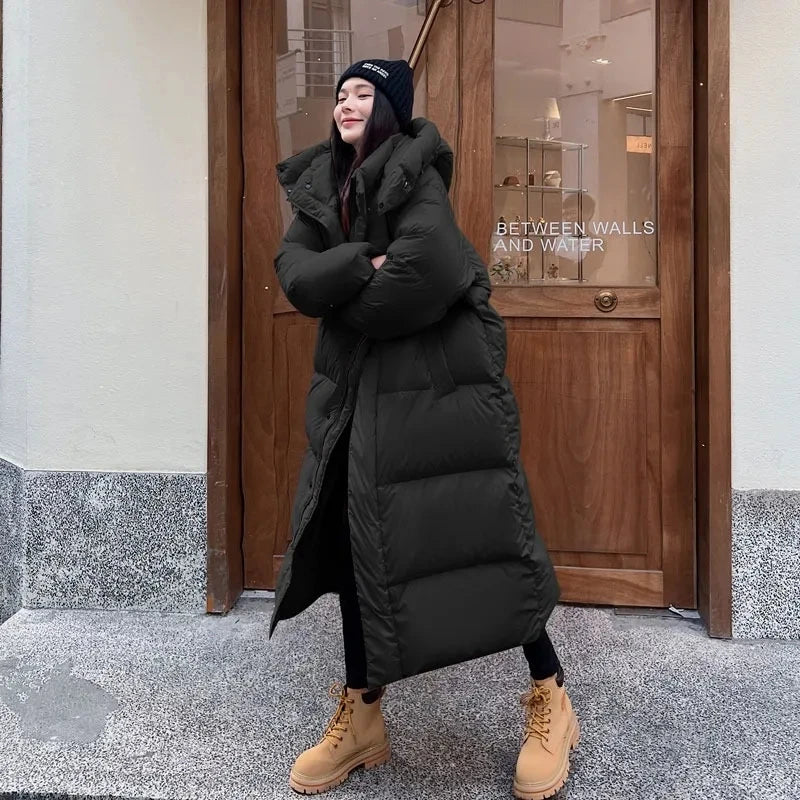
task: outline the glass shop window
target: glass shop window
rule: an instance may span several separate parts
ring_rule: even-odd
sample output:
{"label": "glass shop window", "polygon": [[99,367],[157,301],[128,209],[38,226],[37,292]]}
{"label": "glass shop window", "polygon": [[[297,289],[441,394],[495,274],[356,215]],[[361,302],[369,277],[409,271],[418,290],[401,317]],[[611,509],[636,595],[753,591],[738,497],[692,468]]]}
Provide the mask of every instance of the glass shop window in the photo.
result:
{"label": "glass shop window", "polygon": [[494,145],[493,217],[489,272],[495,285],[583,285],[654,286],[657,282],[655,150],[655,0],[495,0]]}
{"label": "glass shop window", "polygon": [[[424,0],[295,0],[281,0],[279,10],[282,21],[278,24],[276,73],[277,81],[277,104],[276,113],[280,144],[280,159],[284,159],[330,137],[334,110],[336,81],[341,72],[354,61],[370,57],[386,59],[408,59],[423,23],[425,12]],[[415,95],[413,116],[426,116],[426,92],[425,53],[416,70],[423,70]],[[291,222],[293,211],[285,198],[281,198],[281,211],[285,231]]]}

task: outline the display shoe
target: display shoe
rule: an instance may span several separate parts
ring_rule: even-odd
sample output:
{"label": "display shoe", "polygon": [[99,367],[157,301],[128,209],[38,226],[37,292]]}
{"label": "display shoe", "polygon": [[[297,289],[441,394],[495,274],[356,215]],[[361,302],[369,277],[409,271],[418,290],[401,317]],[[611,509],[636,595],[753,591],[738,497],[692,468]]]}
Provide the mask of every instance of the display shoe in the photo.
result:
{"label": "display shoe", "polygon": [[386,688],[382,686],[377,698],[371,703],[364,702],[363,695],[375,693],[364,689],[354,689],[334,682],[329,689],[329,694],[338,701],[338,705],[320,741],[299,755],[290,771],[289,784],[296,791],[306,794],[317,794],[341,784],[355,767],[363,764],[365,769],[380,765],[390,758],[390,747],[380,704]]}
{"label": "display shoe", "polygon": [[520,701],[525,710],[526,721],[521,749],[518,757],[513,785],[513,795],[522,800],[543,800],[555,794],[566,782],[570,766],[569,758],[571,750],[577,745],[579,738],[579,722],[564,687],[558,685],[557,678],[563,682],[563,670],[557,674],[542,680],[531,679],[530,689],[521,696]]}

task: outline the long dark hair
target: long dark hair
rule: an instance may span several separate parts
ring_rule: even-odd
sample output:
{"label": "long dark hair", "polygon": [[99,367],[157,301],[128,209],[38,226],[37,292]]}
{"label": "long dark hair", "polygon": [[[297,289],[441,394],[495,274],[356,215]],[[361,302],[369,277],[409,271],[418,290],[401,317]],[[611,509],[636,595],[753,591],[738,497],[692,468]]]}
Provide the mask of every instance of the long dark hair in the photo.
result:
{"label": "long dark hair", "polygon": [[376,85],[374,92],[372,111],[364,128],[363,134],[355,146],[343,141],[335,119],[331,123],[331,149],[333,166],[339,195],[341,224],[346,236],[350,229],[350,194],[351,178],[354,170],[381,144],[391,135],[401,132],[406,133],[408,129],[400,125],[393,107],[383,92]]}

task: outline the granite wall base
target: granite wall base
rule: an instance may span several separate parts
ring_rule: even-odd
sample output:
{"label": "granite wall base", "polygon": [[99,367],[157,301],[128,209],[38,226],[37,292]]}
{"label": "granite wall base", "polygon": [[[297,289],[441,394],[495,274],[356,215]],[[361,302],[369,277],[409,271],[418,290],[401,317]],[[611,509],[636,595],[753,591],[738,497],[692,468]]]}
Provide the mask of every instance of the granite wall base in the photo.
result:
{"label": "granite wall base", "polygon": [[732,600],[733,606],[732,625],[734,638],[769,638],[800,639],[800,492],[768,490],[734,490],[732,500]]}
{"label": "granite wall base", "polygon": [[201,474],[67,472],[25,471],[0,461],[0,580],[4,588],[6,617],[20,607],[128,609],[204,612],[206,603],[206,476]]}
{"label": "granite wall base", "polygon": [[22,606],[22,589],[24,554],[24,522],[22,518],[23,470],[10,462],[0,459],[0,625]]}
{"label": "granite wall base", "polygon": [[[206,476],[195,474],[59,472],[26,471],[0,458],[0,624],[21,607],[136,609],[203,612],[206,600]],[[732,568],[733,638],[767,638],[800,639],[800,492],[767,490],[733,490]]]}

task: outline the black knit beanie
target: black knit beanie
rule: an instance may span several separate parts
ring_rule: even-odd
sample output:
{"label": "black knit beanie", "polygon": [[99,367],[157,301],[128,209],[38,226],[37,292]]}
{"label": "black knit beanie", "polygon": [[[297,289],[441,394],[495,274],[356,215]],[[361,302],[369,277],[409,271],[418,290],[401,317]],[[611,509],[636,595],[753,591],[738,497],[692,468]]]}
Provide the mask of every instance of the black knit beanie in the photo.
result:
{"label": "black knit beanie", "polygon": [[336,87],[335,98],[337,97],[344,81],[355,76],[364,78],[374,84],[386,95],[394,110],[402,128],[406,128],[411,120],[414,98],[413,71],[406,60],[365,59],[352,63],[340,76]]}

